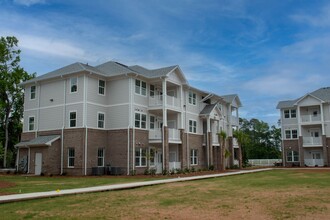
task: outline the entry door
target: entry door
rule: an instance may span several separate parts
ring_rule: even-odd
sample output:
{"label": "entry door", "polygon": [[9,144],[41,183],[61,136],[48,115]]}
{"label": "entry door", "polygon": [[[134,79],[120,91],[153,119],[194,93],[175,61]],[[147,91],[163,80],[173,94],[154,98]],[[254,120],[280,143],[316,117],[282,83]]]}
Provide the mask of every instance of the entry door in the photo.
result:
{"label": "entry door", "polygon": [[36,153],[35,156],[35,175],[40,175],[42,170],[42,153]]}
{"label": "entry door", "polygon": [[156,158],[155,162],[156,168],[156,173],[158,174],[162,173],[162,159],[163,161],[162,153],[158,152],[156,154],[155,160]]}
{"label": "entry door", "polygon": [[323,166],[323,163],[321,159],[321,153],[319,152],[312,152],[313,165],[316,166],[316,165],[319,166]]}

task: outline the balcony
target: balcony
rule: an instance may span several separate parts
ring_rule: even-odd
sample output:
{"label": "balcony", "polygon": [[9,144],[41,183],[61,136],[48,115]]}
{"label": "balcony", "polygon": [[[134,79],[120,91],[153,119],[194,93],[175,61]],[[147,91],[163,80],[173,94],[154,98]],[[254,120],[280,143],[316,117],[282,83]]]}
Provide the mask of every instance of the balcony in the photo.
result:
{"label": "balcony", "polygon": [[[180,132],[178,129],[174,129],[170,128],[168,129],[169,141],[171,143],[181,143]],[[162,129],[153,129],[149,130],[149,141],[160,142],[162,141]]]}
{"label": "balcony", "polygon": [[308,166],[324,166],[324,160],[322,159],[304,159],[304,163]]}
{"label": "balcony", "polygon": [[320,137],[303,137],[303,146],[305,147],[318,146],[322,145],[322,141]]}
{"label": "balcony", "polygon": [[321,116],[319,115],[315,115],[309,114],[311,115],[301,115],[301,122],[304,123],[319,122],[321,122]]}
{"label": "balcony", "polygon": [[219,145],[219,143],[218,134],[214,133],[212,133],[212,144]]}
{"label": "balcony", "polygon": [[[180,100],[177,98],[176,97],[167,95],[166,98],[166,103],[168,108],[172,108],[178,110],[180,110]],[[155,95],[154,97],[150,97],[149,100],[149,107],[156,107],[161,108],[163,104],[163,96],[161,95]]]}
{"label": "balcony", "polygon": [[236,138],[233,138],[233,147],[235,148],[239,148],[238,142]]}
{"label": "balcony", "polygon": [[238,126],[239,124],[239,118],[235,116],[231,116],[231,124],[235,126]]}

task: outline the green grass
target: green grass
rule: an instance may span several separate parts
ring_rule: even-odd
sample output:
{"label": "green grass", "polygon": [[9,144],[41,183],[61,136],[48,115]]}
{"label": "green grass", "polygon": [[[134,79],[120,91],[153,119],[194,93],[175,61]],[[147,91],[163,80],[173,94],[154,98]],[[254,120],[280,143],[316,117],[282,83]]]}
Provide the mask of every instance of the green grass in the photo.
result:
{"label": "green grass", "polygon": [[182,182],[137,188],[135,189],[76,195],[4,204],[0,205],[0,210],[5,219],[327,219],[330,215],[330,170],[325,172],[292,170],[276,170],[257,173],[200,180],[196,181]]}
{"label": "green grass", "polygon": [[8,175],[0,175],[0,181],[3,181],[16,184],[12,187],[4,188],[0,188],[0,193],[5,194],[3,193],[10,194],[27,193],[36,192],[51,191],[67,189],[79,188],[103,185],[125,183],[143,181],[151,180],[154,178],[124,177],[113,177],[109,176],[103,177],[81,177],[55,176],[51,177],[37,176],[30,176]]}

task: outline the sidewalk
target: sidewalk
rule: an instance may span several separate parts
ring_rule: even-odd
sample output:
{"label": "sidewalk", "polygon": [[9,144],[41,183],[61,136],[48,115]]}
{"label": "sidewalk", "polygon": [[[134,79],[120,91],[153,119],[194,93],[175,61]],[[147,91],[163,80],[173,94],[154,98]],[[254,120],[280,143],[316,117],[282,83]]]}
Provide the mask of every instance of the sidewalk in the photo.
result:
{"label": "sidewalk", "polygon": [[246,170],[226,173],[205,175],[199,176],[185,177],[181,177],[171,179],[157,180],[131,183],[100,186],[73,189],[54,191],[41,192],[21,194],[16,194],[10,195],[0,196],[0,204],[3,203],[15,202],[20,201],[36,199],[43,198],[48,198],[61,196],[66,195],[71,195],[83,193],[101,192],[106,191],[127,189],[136,188],[146,186],[177,182],[196,180],[212,178],[244,174],[251,173],[266,171],[272,170],[274,168],[266,168],[262,169]]}

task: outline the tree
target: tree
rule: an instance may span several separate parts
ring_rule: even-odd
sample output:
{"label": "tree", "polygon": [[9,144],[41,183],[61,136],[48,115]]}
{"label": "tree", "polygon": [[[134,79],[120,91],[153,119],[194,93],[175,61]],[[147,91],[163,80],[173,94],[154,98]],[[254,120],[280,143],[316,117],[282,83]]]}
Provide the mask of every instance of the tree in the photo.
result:
{"label": "tree", "polygon": [[19,65],[20,59],[20,51],[17,47],[18,41],[15,37],[11,36],[1,37],[0,40],[0,118],[1,128],[4,132],[4,146],[3,167],[7,167],[7,155],[9,142],[10,138],[9,133],[9,126],[11,121],[14,124],[21,123],[23,112],[23,89],[19,87],[19,84],[29,79],[33,78],[35,74],[30,75]]}
{"label": "tree", "polygon": [[234,136],[237,140],[239,147],[239,153],[238,151],[239,157],[239,166],[241,170],[243,167],[243,163],[245,166],[246,162],[246,157],[243,157],[244,151],[244,149],[245,145],[249,143],[250,139],[248,135],[241,130],[235,130],[233,134],[233,138]]}

